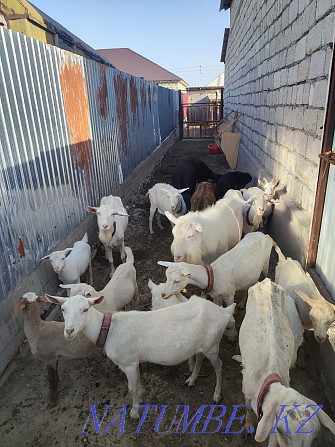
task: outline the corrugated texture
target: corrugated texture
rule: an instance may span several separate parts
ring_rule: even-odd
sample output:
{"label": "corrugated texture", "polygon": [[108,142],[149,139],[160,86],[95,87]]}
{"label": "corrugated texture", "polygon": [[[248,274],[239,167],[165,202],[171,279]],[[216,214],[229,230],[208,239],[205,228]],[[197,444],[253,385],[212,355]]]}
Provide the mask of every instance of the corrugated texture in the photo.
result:
{"label": "corrugated texture", "polygon": [[335,301],[335,258],[334,254],[335,248],[335,233],[334,229],[335,215],[335,209],[334,205],[335,201],[335,166],[331,164],[328,178],[326,195],[325,200],[318,248],[316,264],[316,269],[325,285]]}
{"label": "corrugated texture", "polygon": [[0,300],[4,298],[13,287],[38,264],[40,258],[52,250],[86,215],[86,204],[95,205],[127,176],[158,146],[175,127],[175,112],[178,107],[178,92],[171,91],[119,71],[11,31],[0,28],[0,196]]}

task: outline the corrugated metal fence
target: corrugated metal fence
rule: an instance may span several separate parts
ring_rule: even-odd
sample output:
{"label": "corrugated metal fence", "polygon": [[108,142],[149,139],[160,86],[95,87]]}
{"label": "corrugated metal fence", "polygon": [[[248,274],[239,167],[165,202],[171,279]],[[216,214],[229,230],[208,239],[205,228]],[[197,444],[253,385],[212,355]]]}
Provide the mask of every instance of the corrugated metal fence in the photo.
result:
{"label": "corrugated metal fence", "polygon": [[42,257],[53,249],[87,214],[85,209],[87,204],[95,205],[116,186],[175,129],[175,113],[178,108],[178,93],[140,79],[17,33],[1,28],[0,33],[0,249],[0,302],[20,279],[30,273]]}

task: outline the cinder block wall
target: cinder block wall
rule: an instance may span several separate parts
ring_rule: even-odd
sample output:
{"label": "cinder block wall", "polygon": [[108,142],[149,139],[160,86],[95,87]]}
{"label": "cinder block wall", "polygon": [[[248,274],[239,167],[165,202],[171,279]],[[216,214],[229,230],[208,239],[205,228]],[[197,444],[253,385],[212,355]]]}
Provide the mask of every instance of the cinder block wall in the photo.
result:
{"label": "cinder block wall", "polygon": [[322,136],[334,34],[334,2],[330,0],[285,0],[251,1],[233,0],[231,7],[231,25],[225,64],[225,83],[224,102],[225,112],[236,110],[245,113],[236,126],[241,135],[238,168],[248,170],[256,178],[264,175],[278,177],[286,188],[285,194],[281,196],[282,205],[275,209],[276,226],[272,225],[271,231],[278,240],[286,254],[305,262],[314,203]]}

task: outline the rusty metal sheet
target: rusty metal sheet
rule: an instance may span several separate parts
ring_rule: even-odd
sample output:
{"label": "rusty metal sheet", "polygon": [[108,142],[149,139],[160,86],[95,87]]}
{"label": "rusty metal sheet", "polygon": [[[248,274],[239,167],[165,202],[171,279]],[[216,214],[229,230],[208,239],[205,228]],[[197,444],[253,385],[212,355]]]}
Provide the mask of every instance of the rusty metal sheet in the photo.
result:
{"label": "rusty metal sheet", "polygon": [[175,114],[178,107],[178,93],[85,58],[0,27],[0,251],[0,300],[4,299],[12,288],[40,262],[40,258],[52,250],[87,214],[85,206],[98,204],[103,196],[108,194],[128,176],[169,134],[175,128]]}

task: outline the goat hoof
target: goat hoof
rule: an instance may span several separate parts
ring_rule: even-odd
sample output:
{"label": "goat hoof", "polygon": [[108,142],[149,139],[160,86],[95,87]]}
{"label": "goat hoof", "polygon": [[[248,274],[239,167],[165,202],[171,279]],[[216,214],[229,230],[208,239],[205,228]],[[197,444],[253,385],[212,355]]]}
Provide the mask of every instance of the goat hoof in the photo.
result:
{"label": "goat hoof", "polygon": [[130,414],[130,418],[135,419],[139,419],[139,414],[136,410],[132,409],[131,408]]}
{"label": "goat hoof", "polygon": [[188,384],[189,387],[194,386],[196,380],[191,378],[193,377],[191,375],[186,381],[185,383]]}
{"label": "goat hoof", "polygon": [[53,407],[57,406],[58,402],[58,396],[52,396],[50,399],[49,404],[52,408]]}
{"label": "goat hoof", "polygon": [[217,403],[221,400],[221,394],[220,392],[216,392],[215,390],[213,397],[214,402]]}
{"label": "goat hoof", "polygon": [[150,235],[154,235],[154,231],[150,232],[152,231],[149,232]]}

